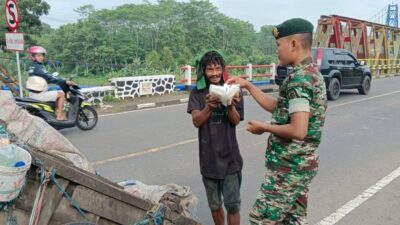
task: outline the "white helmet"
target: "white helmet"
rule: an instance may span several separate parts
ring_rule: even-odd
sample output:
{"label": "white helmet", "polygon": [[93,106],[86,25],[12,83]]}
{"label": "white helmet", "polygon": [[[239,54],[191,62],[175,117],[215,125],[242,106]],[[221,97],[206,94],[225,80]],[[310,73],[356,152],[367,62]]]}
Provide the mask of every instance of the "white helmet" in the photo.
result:
{"label": "white helmet", "polygon": [[44,78],[37,76],[30,76],[27,81],[26,84],[26,88],[30,90],[41,92],[46,91],[48,90],[48,86],[47,82]]}

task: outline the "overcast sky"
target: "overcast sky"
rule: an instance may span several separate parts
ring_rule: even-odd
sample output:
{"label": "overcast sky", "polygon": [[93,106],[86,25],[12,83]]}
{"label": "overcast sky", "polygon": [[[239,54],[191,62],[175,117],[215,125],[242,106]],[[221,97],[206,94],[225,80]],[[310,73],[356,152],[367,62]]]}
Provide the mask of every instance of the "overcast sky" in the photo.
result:
{"label": "overcast sky", "polygon": [[[210,0],[222,13],[230,17],[237,18],[252,23],[257,30],[263,25],[275,25],[280,23],[289,18],[300,17],[310,20],[315,26],[320,15],[332,15],[332,14],[350,17],[365,20],[369,20],[381,12],[387,5],[399,1],[387,0]],[[142,3],[142,0],[47,0],[51,7],[49,14],[41,19],[55,28],[68,23],[73,23],[78,19],[78,15],[73,10],[83,5],[90,4],[94,5],[95,9],[101,9],[106,8],[111,9],[114,7],[130,3],[135,4]],[[150,0],[150,2],[157,2],[154,0]]]}

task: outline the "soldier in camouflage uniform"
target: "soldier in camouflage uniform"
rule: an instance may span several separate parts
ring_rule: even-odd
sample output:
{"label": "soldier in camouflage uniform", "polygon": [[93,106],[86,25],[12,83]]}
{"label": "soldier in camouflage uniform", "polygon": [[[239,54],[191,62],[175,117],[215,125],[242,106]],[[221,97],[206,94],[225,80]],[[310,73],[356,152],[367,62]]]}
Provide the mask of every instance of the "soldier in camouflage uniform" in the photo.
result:
{"label": "soldier in camouflage uniform", "polygon": [[279,91],[278,99],[265,94],[248,81],[238,78],[232,78],[228,83],[239,83],[241,87],[246,88],[260,105],[266,110],[272,113],[272,120],[270,124],[257,121],[249,121],[247,130],[255,134],[270,133],[267,150],[265,154],[266,160],[266,175],[249,216],[250,224],[270,225],[277,224],[297,225],[306,224],[307,198],[310,183],[317,173],[318,167],[318,158],[316,151],[320,143],[327,105],[326,100],[326,88],[323,78],[318,69],[312,62],[311,52],[313,25],[308,21],[296,18],[288,20],[274,28],[273,33],[277,41],[277,51],[281,66],[293,66],[294,70],[284,81]]}

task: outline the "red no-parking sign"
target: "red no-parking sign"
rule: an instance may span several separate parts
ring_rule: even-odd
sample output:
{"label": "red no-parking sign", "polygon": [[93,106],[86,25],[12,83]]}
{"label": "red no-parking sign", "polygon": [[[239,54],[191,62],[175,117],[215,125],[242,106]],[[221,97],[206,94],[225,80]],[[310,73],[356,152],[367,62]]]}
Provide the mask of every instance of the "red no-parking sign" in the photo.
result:
{"label": "red no-parking sign", "polygon": [[20,20],[19,14],[19,10],[17,5],[16,0],[6,0],[5,3],[5,16],[7,24],[10,30],[13,31],[17,30]]}

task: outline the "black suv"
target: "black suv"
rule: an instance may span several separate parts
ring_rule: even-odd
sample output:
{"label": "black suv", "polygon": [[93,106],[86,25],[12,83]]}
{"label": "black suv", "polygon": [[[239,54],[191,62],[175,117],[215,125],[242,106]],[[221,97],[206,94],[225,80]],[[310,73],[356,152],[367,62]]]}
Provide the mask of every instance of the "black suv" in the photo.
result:
{"label": "black suv", "polygon": [[[315,63],[319,66],[321,74],[323,75],[327,89],[327,96],[329,100],[335,100],[339,98],[341,88],[342,89],[357,89],[360,94],[366,95],[369,93],[371,85],[371,73],[369,68],[363,61],[359,62],[353,54],[349,51],[344,49],[330,48],[312,48],[312,55]],[[278,66],[277,71],[276,83],[280,85],[286,76],[292,69]]]}

